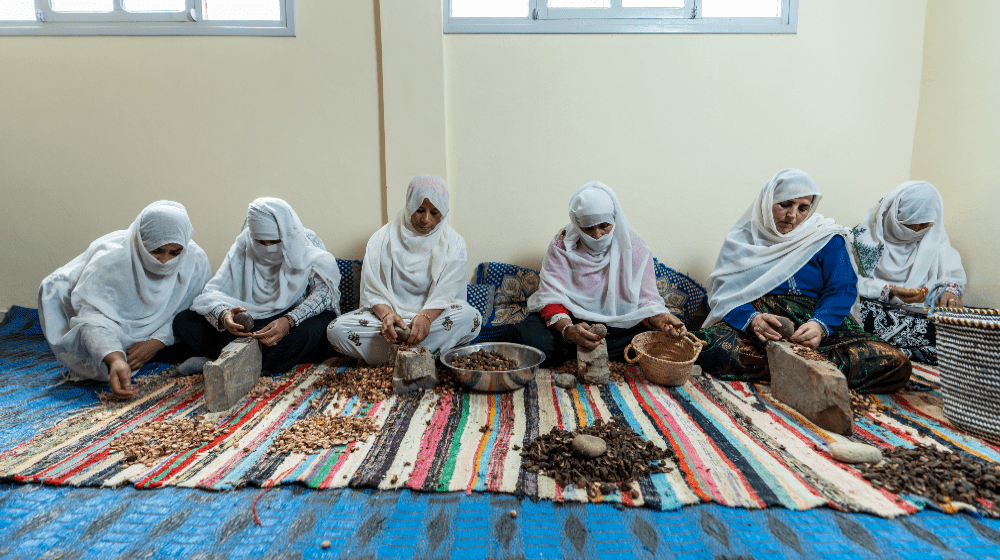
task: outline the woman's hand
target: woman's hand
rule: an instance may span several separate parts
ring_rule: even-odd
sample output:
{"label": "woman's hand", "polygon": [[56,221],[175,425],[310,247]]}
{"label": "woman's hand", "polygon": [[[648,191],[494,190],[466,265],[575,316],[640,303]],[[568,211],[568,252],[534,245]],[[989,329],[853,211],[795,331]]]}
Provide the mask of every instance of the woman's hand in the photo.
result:
{"label": "woman's hand", "polygon": [[817,348],[824,335],[823,328],[817,322],[810,320],[801,325],[789,339],[794,343],[811,348]]}
{"label": "woman's hand", "polygon": [[424,309],[412,319],[409,326],[411,333],[407,343],[410,344],[420,344],[429,334],[431,324],[441,313],[443,309]]}
{"label": "woman's hand", "polygon": [[936,304],[939,307],[964,307],[962,300],[959,296],[945,290],[939,298]]}
{"label": "woman's hand", "polygon": [[267,325],[263,328],[249,335],[267,346],[272,346],[276,344],[287,335],[291,327],[291,319],[287,315],[278,318]]}
{"label": "woman's hand", "polygon": [[127,364],[131,371],[137,370],[150,361],[150,360],[157,352],[166,346],[161,341],[154,339],[142,341],[135,344],[128,349],[126,353],[126,358]]}
{"label": "woman's hand", "polygon": [[402,329],[406,329],[408,328],[401,316],[390,310],[382,316],[382,319],[380,331],[382,335],[389,343],[397,343],[397,334],[395,330],[397,326]]}
{"label": "woman's hand", "polygon": [[765,343],[770,340],[780,340],[781,336],[777,329],[781,328],[781,323],[776,315],[766,313],[762,313],[755,316],[751,321],[750,325],[752,332],[760,340]]}
{"label": "woman's hand", "polygon": [[243,326],[233,321],[233,317],[238,313],[246,311],[246,308],[237,306],[228,311],[224,312],[222,316],[222,325],[225,330],[234,335],[240,337],[248,337],[253,335],[245,330]]}
{"label": "woman's hand", "polygon": [[890,297],[896,297],[905,303],[912,304],[924,302],[929,290],[925,287],[917,288],[910,288],[894,286],[890,289]]}
{"label": "woman's hand", "polygon": [[[565,329],[565,338],[574,343],[589,350],[593,350],[602,343],[603,338],[589,331],[590,325],[585,322],[581,322],[573,325]],[[562,328],[557,324],[556,327],[562,332]],[[562,322],[569,319],[564,319],[560,323],[566,324]]]}
{"label": "woman's hand", "polygon": [[648,319],[648,323],[653,329],[661,331],[671,337],[683,337],[687,332],[686,328],[682,321],[674,315],[669,313],[663,313]]}
{"label": "woman's hand", "polygon": [[124,354],[120,352],[113,352],[105,357],[103,361],[108,365],[109,371],[109,382],[113,395],[120,399],[129,399],[135,396],[137,391],[130,383],[131,371]]}

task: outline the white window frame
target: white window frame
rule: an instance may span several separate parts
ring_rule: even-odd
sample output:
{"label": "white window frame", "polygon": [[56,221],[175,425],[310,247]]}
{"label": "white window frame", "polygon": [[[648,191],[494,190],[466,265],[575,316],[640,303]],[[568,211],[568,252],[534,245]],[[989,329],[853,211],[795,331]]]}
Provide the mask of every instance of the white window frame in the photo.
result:
{"label": "white window frame", "polygon": [[797,29],[798,0],[781,0],[781,17],[741,17],[725,18],[719,17],[701,18],[701,0],[685,0],[685,8],[624,8],[621,0],[611,0],[611,8],[547,8],[547,0],[529,0],[527,17],[451,17],[451,0],[442,0],[444,34],[560,33],[564,34],[577,33],[677,33],[772,34],[776,33],[795,34]]}
{"label": "white window frame", "polygon": [[52,10],[50,0],[34,0],[35,5],[36,21],[0,21],[0,35],[79,36],[98,35],[102,36],[165,35],[209,35],[232,36],[237,35],[260,36],[295,36],[294,0],[279,0],[282,19],[273,21],[259,20],[204,20],[201,0],[185,0],[186,8],[178,12],[128,12],[123,9],[123,0],[113,0],[113,11],[104,13],[82,12],[77,13],[59,12]]}

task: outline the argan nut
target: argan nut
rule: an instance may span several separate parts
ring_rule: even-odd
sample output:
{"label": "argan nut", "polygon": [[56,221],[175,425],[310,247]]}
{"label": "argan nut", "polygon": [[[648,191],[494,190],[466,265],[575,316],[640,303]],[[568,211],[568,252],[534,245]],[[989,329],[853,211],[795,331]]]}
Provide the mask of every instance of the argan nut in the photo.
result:
{"label": "argan nut", "polygon": [[246,312],[239,312],[233,316],[233,321],[238,324],[244,327],[245,332],[250,332],[253,328],[254,324],[254,320],[250,314]]}
{"label": "argan nut", "polygon": [[331,547],[331,543],[329,540],[325,540],[320,544],[321,548],[326,549],[330,548]]}
{"label": "argan nut", "polygon": [[604,324],[599,323],[591,325],[589,330],[593,334],[595,334],[602,338],[604,338],[607,334],[607,328]]}
{"label": "argan nut", "polygon": [[517,516],[517,514],[516,510],[511,510],[509,513],[509,514],[511,518],[516,518]]}

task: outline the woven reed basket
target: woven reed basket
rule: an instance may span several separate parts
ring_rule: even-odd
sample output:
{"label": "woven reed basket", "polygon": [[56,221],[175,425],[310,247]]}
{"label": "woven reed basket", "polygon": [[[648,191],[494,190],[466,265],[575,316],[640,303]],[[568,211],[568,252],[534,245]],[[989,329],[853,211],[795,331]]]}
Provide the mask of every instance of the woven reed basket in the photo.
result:
{"label": "woven reed basket", "polygon": [[[702,347],[707,344],[689,332],[683,338],[670,338],[660,331],[648,331],[636,335],[625,350],[625,360],[631,364],[638,362],[646,378],[660,385],[669,386],[680,386],[686,382],[690,374],[693,364],[699,355]],[[630,350],[636,354],[635,358],[630,357]]]}
{"label": "woven reed basket", "polygon": [[944,405],[943,414],[953,424],[960,429],[994,443],[1000,444],[1000,311],[992,309],[952,308],[939,308],[927,318],[936,324],[936,341]]}

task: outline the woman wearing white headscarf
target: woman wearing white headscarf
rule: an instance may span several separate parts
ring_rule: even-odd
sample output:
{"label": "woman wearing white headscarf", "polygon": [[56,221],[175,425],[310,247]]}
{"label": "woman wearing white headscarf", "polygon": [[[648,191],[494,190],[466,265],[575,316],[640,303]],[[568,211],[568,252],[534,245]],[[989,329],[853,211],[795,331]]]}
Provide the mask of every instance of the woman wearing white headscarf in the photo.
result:
{"label": "woman wearing white headscarf", "polygon": [[859,271],[858,287],[861,298],[861,321],[866,331],[876,334],[912,358],[932,365],[937,363],[934,326],[926,318],[927,303],[942,307],[961,307],[966,278],[960,255],[951,245],[943,223],[943,201],[937,190],[928,182],[912,181],[898,186],[869,210],[859,225],[854,228],[853,256]]}
{"label": "woman wearing white headscarf", "polygon": [[[636,334],[651,329],[664,331],[671,336],[681,336],[687,332],[682,322],[669,312],[657,290],[652,255],[649,247],[630,224],[613,190],[600,182],[594,181],[579,188],[571,199],[569,207],[570,222],[560,230],[550,244],[540,274],[540,288],[528,298],[529,317],[507,332],[506,340],[532,346],[543,351],[547,357],[542,367],[555,367],[574,357],[578,345],[592,350],[601,344],[607,344],[609,359],[624,362],[624,349]],[[603,323],[609,330],[604,339],[588,330],[590,325]]]}
{"label": "woman wearing white headscarf", "polygon": [[[392,221],[378,230],[369,240],[364,259],[359,311],[341,316],[329,325],[327,335],[332,346],[344,354],[358,358],[371,365],[383,364],[390,359],[394,341],[423,345],[436,356],[454,347],[475,340],[483,323],[479,311],[467,303],[465,273],[467,257],[465,240],[447,222],[449,195],[443,180],[439,177],[423,175],[413,179],[407,189],[405,208],[401,209]],[[397,340],[396,327],[411,329],[407,341]]]}
{"label": "woman wearing white headscarf", "polygon": [[[237,237],[220,268],[188,311],[178,315],[174,324],[176,334],[196,350],[196,354],[216,360],[224,347],[238,337],[253,337],[262,343],[262,375],[283,374],[297,364],[319,360],[323,355],[324,328],[339,312],[339,291],[340,273],[335,259],[314,232],[304,227],[296,213],[285,201],[275,198],[258,198],[249,205],[245,228]],[[249,331],[234,321],[234,315],[244,311],[254,318],[254,327]]]}
{"label": "woman wearing white headscarf", "polygon": [[863,393],[896,391],[906,384],[911,372],[911,363],[901,352],[864,331],[850,315],[857,298],[857,279],[845,243],[850,231],[815,212],[822,195],[810,177],[802,171],[786,169],[777,173],[765,186],[727,235],[714,269],[707,282],[710,314],[698,336],[708,342],[697,361],[704,371],[725,380],[744,381],[765,381],[770,379],[766,349],[767,340],[780,340],[778,315],[790,319],[795,329],[790,341],[815,349],[832,362],[844,373],[849,387]]}
{"label": "woman wearing white headscarf", "polygon": [[174,347],[175,339],[171,324],[176,314],[188,307],[210,277],[210,266],[204,251],[191,239],[193,228],[184,207],[177,202],[159,201],[146,207],[128,229],[110,233],[94,241],[86,251],[44,279],[39,290],[39,312],[42,329],[57,358],[74,377],[108,381],[115,396],[132,396],[131,373],[150,361],[176,361],[183,357]]}

